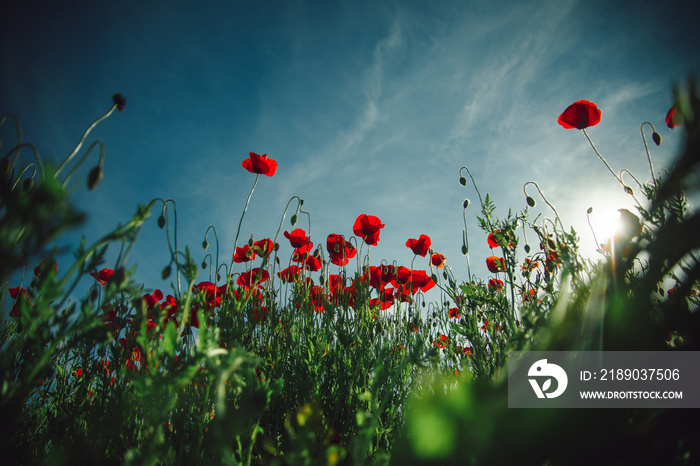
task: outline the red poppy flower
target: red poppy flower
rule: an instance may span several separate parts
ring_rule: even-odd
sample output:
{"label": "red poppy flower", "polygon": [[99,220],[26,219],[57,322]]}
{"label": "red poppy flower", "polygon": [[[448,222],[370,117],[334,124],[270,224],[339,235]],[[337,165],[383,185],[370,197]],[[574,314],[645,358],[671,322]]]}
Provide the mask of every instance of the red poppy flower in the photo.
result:
{"label": "red poppy flower", "polygon": [[336,265],[341,266],[347,265],[348,261],[355,256],[357,251],[354,246],[340,235],[336,234],[330,234],[327,239],[327,249],[331,262]]}
{"label": "red poppy flower", "polygon": [[311,250],[313,246],[313,242],[308,242],[307,244],[294,250],[292,257],[292,261],[297,262],[304,262],[308,257]]}
{"label": "red poppy flower", "polygon": [[672,129],[676,126],[683,124],[683,120],[681,115],[677,112],[677,106],[674,104],[668,111],[666,116],[665,121],[668,127]]}
{"label": "red poppy flower", "polygon": [[105,268],[96,273],[94,272],[90,273],[90,275],[96,279],[100,284],[101,285],[105,285],[112,276],[114,274],[114,270],[106,268]]}
{"label": "red poppy flower", "polygon": [[250,151],[249,157],[242,162],[242,166],[251,173],[262,174],[271,177],[273,176],[277,169],[278,165],[275,160],[268,158],[268,154],[260,155]]}
{"label": "red poppy flower", "polygon": [[23,288],[19,287],[13,288],[8,288],[11,298],[16,300],[14,304],[10,313],[10,316],[14,316],[16,317],[20,316],[20,300],[23,299],[31,306],[32,304],[29,298],[28,291]]}
{"label": "red poppy flower", "polygon": [[144,294],[141,299],[144,300],[146,304],[147,309],[150,310],[154,308],[158,302],[163,298],[163,294],[160,290],[156,289],[152,294]]}
{"label": "red poppy flower", "polygon": [[284,235],[289,240],[292,247],[296,249],[306,246],[309,242],[309,237],[306,235],[304,230],[297,228],[290,233],[285,230]]}
{"label": "red poppy flower", "polygon": [[431,265],[435,266],[438,268],[443,268],[445,264],[446,261],[445,256],[439,253],[433,253],[431,256]]}
{"label": "red poppy flower", "polygon": [[117,106],[117,110],[121,112],[123,112],[126,103],[126,99],[123,94],[119,93],[117,93],[113,95],[113,103]]}
{"label": "red poppy flower", "polygon": [[268,255],[272,252],[274,248],[274,244],[272,240],[267,238],[254,242],[253,249],[260,255],[264,257]]}
{"label": "red poppy flower", "polygon": [[459,313],[459,309],[456,307],[452,308],[451,307],[448,311],[449,318],[459,318],[460,314]]}
{"label": "red poppy flower", "polygon": [[54,261],[43,260],[45,261],[41,261],[39,265],[34,268],[34,274],[37,278],[38,277],[44,272],[50,271],[52,268],[56,274],[57,272],[57,263]]}
{"label": "red poppy flower", "polygon": [[412,250],[415,255],[420,255],[421,257],[425,257],[431,245],[431,239],[427,235],[421,234],[419,239],[410,239],[406,241],[406,246]]}
{"label": "red poppy flower", "polygon": [[[502,233],[498,230],[495,230],[495,231],[489,234],[487,238],[487,241],[488,245],[492,248],[500,247],[499,240],[500,237],[501,241],[505,242],[505,238]],[[513,243],[509,243],[508,245],[509,247],[513,247]]]}
{"label": "red poppy flower", "polygon": [[243,273],[238,277],[237,281],[237,285],[248,288],[252,288],[257,285],[259,285],[270,278],[267,270],[262,269],[262,272],[260,268],[255,268],[250,271]]}
{"label": "red poppy flower", "polygon": [[559,124],[568,129],[582,129],[596,125],[601,121],[601,112],[594,103],[585,100],[581,100],[572,104],[559,116],[558,121]]}
{"label": "red poppy flower", "polygon": [[314,256],[309,256],[306,260],[304,266],[307,270],[313,271],[317,271],[321,269],[322,264],[321,260]]}
{"label": "red poppy flower", "polygon": [[255,251],[246,244],[244,244],[243,247],[236,247],[236,251],[233,255],[233,260],[236,264],[240,264],[242,262],[247,262],[252,261],[255,257]]}
{"label": "red poppy flower", "polygon": [[486,259],[486,263],[488,268],[490,272],[494,273],[501,272],[505,271],[505,263],[504,259],[495,256],[491,256]]}
{"label": "red poppy flower", "polygon": [[278,271],[278,276],[283,282],[287,283],[294,282],[297,276],[300,276],[301,270],[297,265],[292,265],[279,272]]}
{"label": "red poppy flower", "polygon": [[505,283],[501,280],[495,278],[491,278],[488,282],[488,287],[489,291],[494,292],[500,291],[503,287]]}
{"label": "red poppy flower", "polygon": [[362,237],[366,244],[376,246],[379,239],[380,229],[385,226],[378,217],[364,214],[361,214],[356,220],[353,227],[353,232],[358,236]]}

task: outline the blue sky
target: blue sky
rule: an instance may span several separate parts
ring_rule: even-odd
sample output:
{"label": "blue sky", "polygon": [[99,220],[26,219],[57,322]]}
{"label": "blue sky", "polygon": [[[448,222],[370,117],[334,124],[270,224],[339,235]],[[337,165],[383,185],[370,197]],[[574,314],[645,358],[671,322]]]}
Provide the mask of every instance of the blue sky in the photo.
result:
{"label": "blue sky", "polygon": [[[299,195],[312,220],[311,240],[322,245],[330,232],[349,236],[358,214],[377,215],[385,224],[378,247],[371,251],[373,265],[385,258],[409,266],[414,255],[404,246],[407,239],[429,234],[434,249],[444,254],[459,280],[467,280],[466,264],[461,252],[463,199],[473,200],[468,215],[472,271],[487,278],[484,260],[491,253],[476,221],[478,198],[473,188],[458,185],[459,167],[468,165],[483,194],[490,193],[501,215],[524,208],[523,183],[536,180],[567,224],[579,231],[584,251],[593,257],[593,240],[586,223],[586,208],[594,207],[594,213],[633,205],[578,131],[561,128],[556,118],[572,102],[586,98],[602,109],[602,122],[588,133],[616,171],[627,168],[643,181],[650,177],[638,126],[648,119],[665,138],[661,148],[652,147],[656,167],[670,167],[682,134],[663,125],[675,84],[684,82],[700,63],[699,33],[693,31],[694,1],[594,1],[286,2],[46,2],[29,0],[4,12],[0,21],[0,112],[19,115],[27,141],[34,143],[46,160],[60,161],[72,150],[85,128],[111,105],[111,94],[121,91],[127,98],[126,110],[101,124],[87,141],[102,139],[107,149],[104,180],[93,193],[84,191],[85,177],[97,158],[88,161],[76,181],[76,204],[88,214],[88,222],[68,238],[74,242],[83,232],[90,243],[131,217],[137,205],[161,196],[178,202],[178,245],[189,245],[197,260],[205,256],[201,244],[206,227],[214,224],[219,235],[221,261],[229,262],[238,220],[254,177],[240,166],[249,152],[268,153],[280,164],[275,177],[260,179],[241,230],[241,243],[254,233],[256,240],[274,235],[289,197]],[[132,253],[130,263],[139,265],[136,277],[150,288],[170,288],[159,276],[169,259],[164,233],[155,225],[156,210]],[[8,147],[12,134],[6,126],[0,132]],[[287,241],[280,235],[282,250],[292,253]],[[413,267],[424,268],[428,261],[421,259]]]}

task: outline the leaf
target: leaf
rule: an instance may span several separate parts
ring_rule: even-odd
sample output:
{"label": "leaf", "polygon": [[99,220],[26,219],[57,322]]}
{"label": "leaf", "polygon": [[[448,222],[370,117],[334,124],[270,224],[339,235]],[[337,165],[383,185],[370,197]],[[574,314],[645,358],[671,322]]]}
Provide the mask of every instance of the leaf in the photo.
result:
{"label": "leaf", "polygon": [[553,379],[549,379],[543,384],[542,388],[542,392],[546,392],[550,388],[552,380]]}

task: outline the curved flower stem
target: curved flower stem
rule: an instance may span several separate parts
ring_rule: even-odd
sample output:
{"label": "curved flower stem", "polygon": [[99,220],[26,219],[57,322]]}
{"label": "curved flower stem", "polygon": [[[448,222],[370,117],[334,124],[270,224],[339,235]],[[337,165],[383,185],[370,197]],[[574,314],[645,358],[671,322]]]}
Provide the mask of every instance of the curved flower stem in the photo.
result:
{"label": "curved flower stem", "polygon": [[25,167],[19,174],[12,187],[11,190],[15,190],[19,182],[22,178],[24,174],[28,170],[31,168],[33,169],[32,174],[29,178],[29,180],[33,180],[37,170],[35,164],[31,163]]}
{"label": "curved flower stem", "polygon": [[65,167],[75,156],[79,151],[90,132],[102,121],[110,116],[118,106],[115,102],[108,112],[103,115],[93,122],[86,130],[73,151],[69,154],[56,171],[54,175],[57,178],[60,173]]}
{"label": "curved flower stem", "polygon": [[[460,177],[462,177],[462,170],[466,170],[470,177],[472,181],[473,186],[474,186],[479,198],[482,211],[484,210],[484,202],[477,185],[474,179],[467,166],[464,166],[460,168]],[[489,230],[493,230],[489,215],[487,215],[486,218],[487,223],[489,228]]]}
{"label": "curved flower stem", "polygon": [[586,137],[590,144],[596,154],[605,165],[611,173],[617,180],[619,182],[625,187],[624,182],[620,178],[613,170],[608,163],[600,153],[595,146],[591,139],[586,132],[585,128],[581,130]]}
{"label": "curved flower stem", "polygon": [[22,140],[22,134],[21,125],[19,120],[17,116],[13,114],[4,114],[0,119],[0,128],[8,118],[13,120],[15,122],[17,130],[17,144],[20,145]]}
{"label": "curved flower stem", "polygon": [[[656,180],[655,173],[653,166],[652,160],[644,132],[644,125],[649,125],[652,130],[654,135],[658,135],[655,130],[653,124],[649,122],[645,122],[640,125],[640,130],[642,137],[647,157],[654,186],[658,188]],[[658,142],[655,138],[656,143],[660,142],[660,136]]]}
{"label": "curved flower stem", "polygon": [[219,242],[215,227],[211,224],[207,229],[205,233],[205,237],[204,241],[206,245],[207,241],[207,236],[209,231],[212,230],[215,237],[216,243],[216,253],[215,266],[216,274],[215,278],[216,278],[215,282],[218,282],[219,270]]}
{"label": "curved flower stem", "polygon": [[627,173],[637,184],[640,188],[643,186],[641,182],[627,169],[623,169],[620,173],[619,177],[622,181],[623,177],[623,173]]}
{"label": "curved flower stem", "polygon": [[589,209],[586,214],[587,216],[587,222],[592,233],[596,247],[596,249],[600,249],[600,245],[597,238],[593,227],[592,226],[590,218],[590,213],[588,212],[592,209]]}
{"label": "curved flower stem", "polygon": [[[526,191],[526,187],[529,185],[534,185],[536,189],[544,201],[550,208],[555,214],[555,218],[559,223],[563,231],[564,229],[563,224],[557,211],[554,207],[548,200],[542,191],[537,183],[533,181],[527,181],[523,186],[523,191],[527,198],[529,197]],[[556,223],[554,223],[555,227],[556,230]]]}
{"label": "curved flower stem", "polygon": [[252,195],[260,177],[260,174],[256,174],[255,180],[248,197],[245,204],[242,214],[240,218],[236,235],[234,240],[234,244],[231,262],[229,268],[230,271],[233,267],[233,257],[235,254],[237,245],[237,241],[239,237],[240,232],[243,219],[247,210]]}
{"label": "curved flower stem", "polygon": [[16,162],[19,155],[20,149],[25,148],[31,149],[37,161],[37,166],[38,166],[41,178],[43,181],[45,172],[42,160],[36,148],[32,144],[26,143],[20,143],[11,149],[5,156],[7,159],[14,151],[14,155],[8,167],[8,171],[12,169]]}
{"label": "curved flower stem", "polygon": [[[175,201],[171,199],[164,200],[160,198],[156,198],[151,202],[159,201],[163,203],[162,212],[165,212],[166,218],[166,237],[171,255],[171,260],[175,260],[176,269],[178,293],[181,293],[181,283],[180,279],[177,240],[177,210]],[[169,216],[167,208],[168,203],[173,204],[174,224],[174,235],[173,233],[174,241],[174,250],[170,238],[170,227]]]}
{"label": "curved flower stem", "polygon": [[93,142],[79,161],[73,168],[66,177],[62,185],[63,188],[65,188],[72,177],[77,170],[88,157],[95,146],[99,144],[100,150],[99,166],[101,170],[104,164],[105,152],[105,148],[103,142],[98,140]]}

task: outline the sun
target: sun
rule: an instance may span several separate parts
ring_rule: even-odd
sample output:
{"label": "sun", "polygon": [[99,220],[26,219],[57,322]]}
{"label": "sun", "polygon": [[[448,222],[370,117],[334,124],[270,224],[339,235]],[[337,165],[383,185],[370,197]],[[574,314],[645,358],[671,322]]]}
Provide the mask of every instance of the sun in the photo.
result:
{"label": "sun", "polygon": [[620,227],[620,220],[621,214],[619,210],[609,209],[598,214],[593,221],[593,229],[597,238],[600,243],[606,243],[609,239],[613,237]]}

